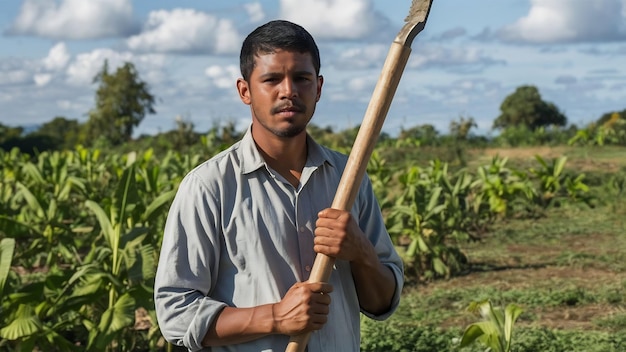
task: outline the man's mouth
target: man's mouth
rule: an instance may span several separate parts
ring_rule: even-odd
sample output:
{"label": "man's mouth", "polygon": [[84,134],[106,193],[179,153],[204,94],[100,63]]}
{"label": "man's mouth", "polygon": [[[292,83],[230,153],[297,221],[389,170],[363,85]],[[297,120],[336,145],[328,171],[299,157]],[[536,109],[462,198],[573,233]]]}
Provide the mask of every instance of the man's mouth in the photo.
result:
{"label": "man's mouth", "polygon": [[272,111],[273,114],[284,113],[299,113],[305,111],[304,107],[300,106],[298,105],[300,104],[296,104],[292,105],[284,105],[273,108]]}

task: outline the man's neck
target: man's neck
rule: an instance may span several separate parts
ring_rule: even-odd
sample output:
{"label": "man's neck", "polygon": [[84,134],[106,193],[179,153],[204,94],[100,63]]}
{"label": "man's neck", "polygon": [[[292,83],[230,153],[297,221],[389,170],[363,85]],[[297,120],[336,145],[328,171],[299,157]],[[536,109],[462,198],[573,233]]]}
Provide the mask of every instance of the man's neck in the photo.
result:
{"label": "man's neck", "polygon": [[253,137],[257,147],[267,164],[274,170],[283,176],[296,188],[299,183],[300,177],[307,160],[307,143],[306,132],[302,132],[299,136],[286,138],[272,135],[271,137],[266,135],[256,138],[253,132]]}

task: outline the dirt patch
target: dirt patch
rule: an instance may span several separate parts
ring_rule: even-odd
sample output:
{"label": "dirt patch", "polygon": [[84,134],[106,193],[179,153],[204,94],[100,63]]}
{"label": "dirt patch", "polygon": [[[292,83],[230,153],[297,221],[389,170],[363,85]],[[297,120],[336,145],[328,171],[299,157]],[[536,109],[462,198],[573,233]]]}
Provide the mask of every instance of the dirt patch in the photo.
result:
{"label": "dirt patch", "polygon": [[[422,294],[427,295],[442,291],[479,289],[485,287],[491,287],[499,292],[514,291],[527,291],[521,294],[522,302],[496,302],[502,304],[515,303],[520,305],[524,311],[519,321],[521,325],[573,330],[604,330],[597,322],[617,314],[623,314],[626,303],[626,297],[622,297],[626,288],[626,273],[622,270],[611,270],[611,267],[594,259],[616,251],[621,247],[615,241],[614,235],[596,235],[590,236],[564,235],[559,242],[539,244],[511,244],[498,249],[500,253],[496,256],[480,258],[483,262],[477,262],[470,257],[472,270],[464,275],[422,284],[416,289]],[[464,310],[465,306],[441,322],[443,328],[464,327],[478,320],[477,316]],[[537,303],[523,304],[526,300],[534,301],[533,296],[534,292],[542,297],[537,297]],[[570,253],[574,256],[571,262],[566,259],[565,253]],[[611,302],[607,297],[614,294],[616,302]],[[546,295],[544,304],[541,298]]]}
{"label": "dirt patch", "polygon": [[512,148],[485,148],[481,153],[485,156],[491,158],[496,156],[505,157],[512,159],[533,160],[535,159],[535,155],[539,155],[543,158],[556,158],[564,155],[566,151],[566,147],[552,147],[540,146],[538,147]]}
{"label": "dirt patch", "polygon": [[626,280],[626,273],[617,273],[605,270],[590,268],[565,267],[557,266],[535,267],[529,267],[498,269],[490,271],[476,272],[461,276],[426,284],[418,289],[426,294],[435,290],[459,288],[486,287],[496,287],[500,290],[535,288],[561,288],[565,285],[573,287],[586,288],[596,288],[603,285],[612,284]]}
{"label": "dirt patch", "polygon": [[[567,329],[565,330],[576,329],[595,330],[599,328],[595,322],[599,319],[606,318],[616,314],[621,313],[619,309],[613,306],[602,304],[591,304],[582,306],[568,307],[548,308],[531,310],[530,313],[536,315],[539,326],[548,326],[557,329]],[[538,324],[536,323],[530,323],[529,325]]]}
{"label": "dirt patch", "polygon": [[511,161],[536,164],[535,156],[538,155],[548,162],[553,159],[563,156],[568,157],[566,168],[580,172],[598,171],[601,172],[619,172],[624,166],[624,160],[621,156],[617,157],[607,157],[601,158],[593,157],[586,157],[583,155],[572,155],[572,148],[563,146],[550,147],[546,146],[539,146],[535,147],[513,148],[488,148],[469,151],[470,159],[479,165],[484,165],[490,163],[491,159],[497,156],[501,158],[507,158]]}
{"label": "dirt patch", "polygon": [[[546,327],[551,329],[574,330],[601,330],[597,324],[598,320],[624,313],[617,307],[601,304],[586,305],[567,307],[533,308],[524,308],[524,312],[516,323],[516,326],[533,326]],[[452,328],[465,327],[477,321],[477,317],[468,312],[444,320],[440,325],[444,328]]]}

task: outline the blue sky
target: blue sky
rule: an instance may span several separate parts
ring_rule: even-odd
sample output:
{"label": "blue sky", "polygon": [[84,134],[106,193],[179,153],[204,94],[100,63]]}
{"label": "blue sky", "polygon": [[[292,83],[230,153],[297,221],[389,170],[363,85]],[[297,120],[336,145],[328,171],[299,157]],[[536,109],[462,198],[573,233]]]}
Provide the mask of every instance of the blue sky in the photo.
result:
{"label": "blue sky", "polygon": [[[248,108],[239,101],[235,88],[238,71],[238,51],[245,35],[260,24],[275,18],[292,20],[306,27],[318,41],[322,57],[322,73],[325,78],[324,90],[313,123],[338,130],[358,125],[361,121],[391,42],[402,26],[411,4],[411,0],[237,0],[223,1],[179,0],[24,0],[0,2],[0,122],[11,126],[40,124],[58,116],[85,121],[94,103],[95,86],[92,79],[107,58],[112,69],[128,61],[133,62],[157,99],[156,115],[147,115],[136,133],[154,133],[174,128],[177,115],[193,123],[198,131],[205,131],[217,124],[232,121],[243,129],[250,121]],[[412,44],[413,51],[383,128],[388,134],[422,124],[433,124],[441,133],[447,133],[450,121],[471,117],[478,123],[478,133],[489,134],[503,99],[521,85],[535,85],[545,101],[553,102],[567,116],[569,122],[583,127],[607,112],[626,110],[626,0],[435,0],[426,28]]]}

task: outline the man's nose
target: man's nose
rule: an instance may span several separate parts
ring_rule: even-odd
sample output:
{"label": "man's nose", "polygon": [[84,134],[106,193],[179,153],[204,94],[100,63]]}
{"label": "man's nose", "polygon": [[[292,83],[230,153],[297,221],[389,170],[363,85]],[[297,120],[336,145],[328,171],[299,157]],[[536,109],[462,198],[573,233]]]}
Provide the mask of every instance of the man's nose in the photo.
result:
{"label": "man's nose", "polygon": [[280,97],[283,98],[292,98],[297,97],[297,86],[292,78],[284,78],[280,86]]}

